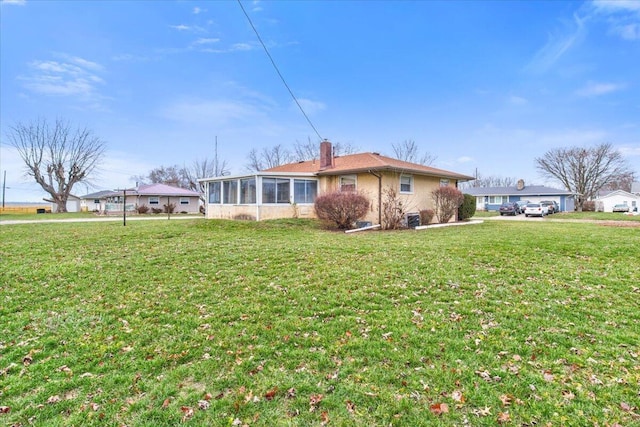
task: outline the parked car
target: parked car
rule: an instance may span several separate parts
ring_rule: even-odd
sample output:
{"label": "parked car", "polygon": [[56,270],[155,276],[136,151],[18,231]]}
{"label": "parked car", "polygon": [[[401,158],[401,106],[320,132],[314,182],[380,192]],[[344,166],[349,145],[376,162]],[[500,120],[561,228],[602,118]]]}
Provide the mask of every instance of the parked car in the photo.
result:
{"label": "parked car", "polygon": [[514,202],[518,205],[519,213],[524,213],[524,212],[526,205],[531,202],[528,200],[521,200],[516,202]]}
{"label": "parked car", "polygon": [[499,211],[500,215],[517,215],[519,212],[519,208],[517,204],[512,202],[507,202],[509,203],[504,203],[500,206]]}
{"label": "parked car", "polygon": [[552,214],[556,212],[554,202],[550,201],[541,201],[540,204],[547,207],[547,214]]}
{"label": "parked car", "polygon": [[540,203],[530,203],[526,205],[525,211],[525,215],[526,217],[533,216],[539,216],[543,217],[548,214],[548,206]]}
{"label": "parked car", "polygon": [[629,212],[629,206],[625,204],[615,204],[613,208],[613,212]]}

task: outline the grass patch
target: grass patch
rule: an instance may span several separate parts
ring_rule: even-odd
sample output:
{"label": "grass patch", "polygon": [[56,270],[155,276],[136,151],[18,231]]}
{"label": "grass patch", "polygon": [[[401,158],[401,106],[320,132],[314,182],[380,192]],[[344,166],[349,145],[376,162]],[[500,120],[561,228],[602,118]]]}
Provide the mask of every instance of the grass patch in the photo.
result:
{"label": "grass patch", "polygon": [[615,212],[616,213],[606,212],[560,212],[562,213],[554,214],[548,218],[569,219],[592,220],[597,221],[640,221],[640,215],[627,215],[623,213]]}
{"label": "grass patch", "polygon": [[249,222],[187,220],[183,221],[135,221],[125,227],[117,223],[66,223],[4,226],[0,228],[2,266],[0,278],[0,407],[9,408],[0,415],[3,424],[50,426],[75,425],[178,425],[227,426],[236,423],[265,426],[278,425],[496,425],[499,418],[515,425],[571,425],[575,420],[596,425],[632,425],[639,422],[640,350],[640,313],[637,306],[640,246],[640,235],[635,229],[606,227],[592,224],[540,222],[488,222],[471,226],[409,231],[344,234],[321,230],[314,221],[296,220]]}

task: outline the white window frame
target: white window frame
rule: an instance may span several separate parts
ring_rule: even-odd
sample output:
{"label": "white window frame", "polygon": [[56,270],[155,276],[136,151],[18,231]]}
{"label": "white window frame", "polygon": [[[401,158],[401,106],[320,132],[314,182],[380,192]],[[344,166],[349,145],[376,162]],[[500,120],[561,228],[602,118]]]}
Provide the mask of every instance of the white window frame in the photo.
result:
{"label": "white window frame", "polygon": [[[399,183],[400,193],[407,194],[412,194],[414,191],[414,179],[413,175],[410,175],[404,174],[399,176]],[[403,186],[403,179],[408,179],[408,183],[409,189],[407,190],[403,190],[402,188]]]}
{"label": "white window frame", "polygon": [[158,196],[149,196],[148,199],[149,205],[159,205],[160,203],[160,197]]}
{"label": "white window frame", "polygon": [[[357,175],[342,175],[340,176],[339,177],[339,189],[341,192],[344,191],[357,191]],[[344,185],[351,185],[349,184],[343,184],[343,180],[346,180],[353,181],[353,189],[343,189]]]}
{"label": "white window frame", "polygon": [[190,198],[186,197],[181,197],[180,200],[180,205],[189,205],[190,203]]}
{"label": "white window frame", "polygon": [[441,180],[440,178],[440,187],[445,187],[449,186],[451,180],[442,178]]}

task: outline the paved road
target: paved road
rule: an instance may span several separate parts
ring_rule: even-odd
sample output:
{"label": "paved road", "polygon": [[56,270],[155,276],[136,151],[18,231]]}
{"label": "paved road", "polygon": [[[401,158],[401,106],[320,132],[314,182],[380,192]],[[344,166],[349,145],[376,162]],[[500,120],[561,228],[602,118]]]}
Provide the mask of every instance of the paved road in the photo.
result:
{"label": "paved road", "polygon": [[[84,218],[49,219],[33,220],[0,220],[0,225],[26,224],[43,223],[62,223],[85,222],[123,222],[123,216],[108,216],[106,217]],[[167,220],[167,216],[165,215],[152,216],[154,217],[146,216],[142,217],[136,216],[127,216],[125,221],[158,220]],[[186,216],[182,214],[177,216],[171,216],[170,220],[204,219],[204,216],[200,215]]]}

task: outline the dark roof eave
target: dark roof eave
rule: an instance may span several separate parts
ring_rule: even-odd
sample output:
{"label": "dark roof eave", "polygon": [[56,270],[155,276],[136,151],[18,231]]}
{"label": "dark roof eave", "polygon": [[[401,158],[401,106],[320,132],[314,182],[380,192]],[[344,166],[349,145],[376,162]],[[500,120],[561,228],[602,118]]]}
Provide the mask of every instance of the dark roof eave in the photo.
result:
{"label": "dark roof eave", "polygon": [[329,169],[316,172],[317,176],[323,176],[338,175],[358,173],[366,173],[370,171],[389,171],[403,173],[409,173],[419,175],[438,177],[443,177],[455,179],[458,181],[465,181],[474,180],[475,177],[452,173],[439,173],[435,171],[431,172],[418,169],[404,168],[400,168],[386,165],[388,166],[367,167],[348,169],[343,169],[337,170],[333,169]]}

